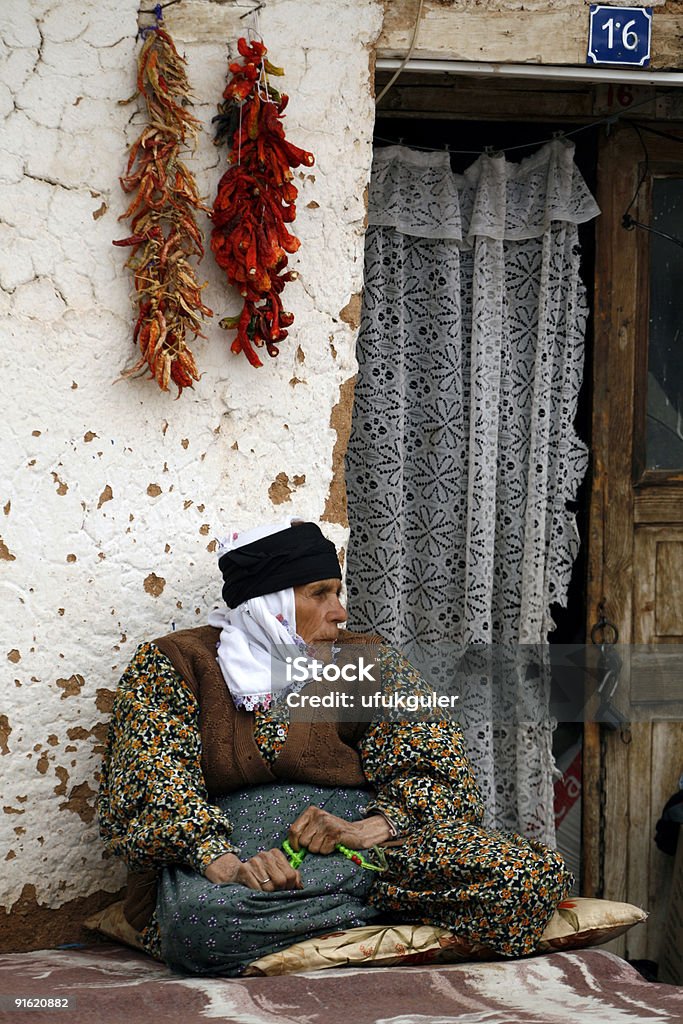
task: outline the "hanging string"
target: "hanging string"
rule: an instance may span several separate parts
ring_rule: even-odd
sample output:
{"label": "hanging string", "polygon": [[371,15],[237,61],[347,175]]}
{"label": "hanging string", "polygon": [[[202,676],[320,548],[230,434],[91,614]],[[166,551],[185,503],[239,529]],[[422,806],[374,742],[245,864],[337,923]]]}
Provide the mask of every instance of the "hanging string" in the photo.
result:
{"label": "hanging string", "polygon": [[[266,3],[259,0],[253,8],[240,16],[240,20],[253,16],[254,24],[247,27],[246,33],[249,44],[256,40],[263,45],[263,40],[260,23],[260,11],[266,8]],[[262,102],[272,102],[268,93],[265,63],[262,61],[257,87],[258,95]]]}
{"label": "hanging string", "polygon": [[[138,35],[143,37],[158,28],[163,18],[163,10],[181,2],[181,0],[166,0],[166,3],[158,3],[152,8],[141,8],[138,14],[147,14],[155,16],[157,22],[156,26],[148,26],[139,30]],[[252,15],[258,16],[259,11],[266,7],[264,0],[257,0],[254,7],[239,16],[240,21]],[[248,28],[248,32],[254,31]]]}
{"label": "hanging string", "polygon": [[154,14],[158,21],[161,22],[163,15],[163,11],[168,7],[172,7],[173,4],[180,3],[180,0],[166,0],[166,3],[159,3],[152,7],[140,7],[139,14]]}
{"label": "hanging string", "polygon": [[137,34],[139,38],[144,39],[152,32],[156,31],[160,28],[163,21],[163,7],[171,6],[174,3],[180,2],[180,0],[170,0],[164,5],[158,2],[152,10],[141,10],[140,13],[153,14],[156,21],[155,25],[140,28]]}
{"label": "hanging string", "polygon": [[[266,103],[273,102],[269,94],[267,77],[265,67],[265,60],[261,61],[259,77],[257,83],[257,89],[259,97],[262,103]],[[256,36],[259,42],[263,43],[263,39],[260,32],[260,24],[257,10],[255,19],[256,23],[255,28],[250,36],[250,42]]]}
{"label": "hanging string", "polygon": [[659,136],[668,140],[680,143],[683,143],[683,136],[679,135],[677,136],[665,131],[652,128],[651,126],[640,123],[638,125],[641,132],[645,132]]}
{"label": "hanging string", "polygon": [[629,124],[637,134],[645,159],[644,167],[636,188],[631,200],[622,217],[622,226],[628,230],[632,229],[637,223],[628,215],[631,209],[638,198],[641,188],[649,173],[649,154],[638,125],[634,123]]}
{"label": "hanging string", "polygon": [[166,3],[158,3],[152,8],[147,9],[141,8],[139,12],[141,14],[153,14],[156,18],[158,24],[163,18],[163,10],[169,7],[181,2],[181,0],[166,0]]}
{"label": "hanging string", "polygon": [[663,238],[682,248],[683,248],[683,240],[652,226],[636,220],[631,216],[630,211],[638,199],[642,187],[650,172],[649,152],[642,136],[642,130],[648,130],[657,135],[678,142],[683,142],[683,138],[674,136],[670,134],[651,129],[633,122],[628,122],[638,136],[645,158],[644,168],[633,196],[622,218],[621,224],[623,228],[630,231],[636,228],[640,228],[650,233]]}
{"label": "hanging string", "polygon": [[[591,129],[607,122],[603,119],[569,131],[555,131],[550,138],[547,137],[537,141],[504,147],[485,146],[484,149],[454,149],[447,144],[437,147],[424,146],[417,144],[408,144],[408,148],[426,152],[440,152],[445,151],[453,155],[472,155],[476,156],[489,155],[504,155],[508,153],[529,148],[538,148],[556,139],[568,139],[582,131]],[[393,145],[404,145],[402,140],[391,139],[375,134],[373,139]],[[615,121],[617,117],[611,117],[609,121]]]}
{"label": "hanging string", "polygon": [[[584,131],[603,126],[607,126],[608,130],[616,124],[621,122],[627,112],[623,114],[610,114],[587,124],[581,125],[574,129],[554,131],[550,138],[546,137],[537,141],[504,147],[485,147],[474,150],[470,149],[459,149],[451,148],[447,143],[437,147],[414,144],[408,144],[408,148],[425,152],[441,152],[445,150],[449,153],[455,155],[467,155],[480,156],[485,154],[487,149],[495,148],[496,152],[502,155],[508,153],[530,148],[539,148],[556,139],[569,139]],[[403,145],[403,139],[391,139],[375,134],[374,140],[392,145]],[[652,102],[652,97],[648,97],[632,105],[628,108],[629,112]],[[662,90],[661,95],[668,95],[673,89]],[[632,123],[627,117],[622,123]],[[378,110],[378,117],[383,113]]]}
{"label": "hanging string", "polygon": [[419,0],[419,4],[418,8],[412,37],[408,53],[391,78],[376,98],[376,104],[378,104],[393,85],[409,61],[411,57],[416,44],[418,32],[422,14],[424,0]]}
{"label": "hanging string", "polygon": [[241,20],[253,14],[258,18],[260,10],[264,9],[266,5],[265,2],[257,2],[255,7],[251,9],[243,14],[239,16]]}

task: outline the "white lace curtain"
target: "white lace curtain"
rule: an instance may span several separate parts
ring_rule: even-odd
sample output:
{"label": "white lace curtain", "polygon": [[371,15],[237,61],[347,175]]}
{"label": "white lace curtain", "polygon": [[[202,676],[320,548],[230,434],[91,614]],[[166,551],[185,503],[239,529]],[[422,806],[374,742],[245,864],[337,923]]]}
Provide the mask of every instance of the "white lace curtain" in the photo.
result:
{"label": "white lace curtain", "polygon": [[[551,627],[550,603],[564,601],[578,542],[574,516],[567,508],[586,470],[587,450],[572,428],[582,375],[586,301],[579,273],[578,225],[600,212],[574,162],[574,145],[557,139],[518,165],[501,156],[482,155],[463,175],[452,174],[448,153],[420,153],[401,146],[377,150],[373,164],[365,261],[365,285],[353,427],[346,463],[351,533],[348,560],[349,611],[351,628],[378,630],[435,676],[457,670],[459,652],[470,644],[532,645],[544,642]],[[502,694],[486,671],[473,670],[456,682],[464,687],[461,716],[488,805],[489,823],[553,842],[551,727],[541,710],[547,698],[547,679],[518,667],[506,672]],[[524,723],[510,724],[520,700],[531,712]]]}

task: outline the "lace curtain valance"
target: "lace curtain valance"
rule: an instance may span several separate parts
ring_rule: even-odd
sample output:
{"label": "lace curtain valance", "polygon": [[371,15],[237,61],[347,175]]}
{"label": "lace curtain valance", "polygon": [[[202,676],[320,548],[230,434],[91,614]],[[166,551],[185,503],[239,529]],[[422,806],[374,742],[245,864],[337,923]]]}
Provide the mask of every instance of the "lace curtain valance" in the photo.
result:
{"label": "lace curtain valance", "polygon": [[368,225],[395,228],[403,234],[432,239],[448,239],[458,242],[464,248],[471,248],[477,238],[516,240],[541,237],[553,222],[578,224],[594,218],[599,210],[574,162],[574,145],[565,141],[555,140],[519,164],[509,163],[503,155],[483,155],[462,175],[452,174],[449,153],[423,153],[397,146],[377,150],[374,159],[368,209]]}

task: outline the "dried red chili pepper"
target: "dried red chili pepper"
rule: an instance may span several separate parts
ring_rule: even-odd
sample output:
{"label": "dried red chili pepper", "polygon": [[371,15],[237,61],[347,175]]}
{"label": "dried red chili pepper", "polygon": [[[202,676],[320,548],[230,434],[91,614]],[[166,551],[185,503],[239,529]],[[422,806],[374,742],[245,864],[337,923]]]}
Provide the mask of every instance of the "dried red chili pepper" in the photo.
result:
{"label": "dried red chili pepper", "polygon": [[243,352],[254,367],[263,365],[256,350],[264,345],[270,356],[278,356],[278,344],[286,338],[294,317],[284,309],[280,297],[285,285],[296,278],[296,273],[287,270],[288,256],[298,250],[301,242],[284,227],[295,220],[298,190],[292,182],[292,168],[313,165],[314,156],[286,141],[282,120],[288,97],[277,92],[269,82],[269,75],[279,76],[285,73],[266,59],[267,50],[263,43],[239,38],[237,47],[243,61],[229,63],[229,77],[216,118],[215,144],[227,141],[230,148],[228,168],[220,180],[212,213],[211,248],[217,263],[225,272],[228,282],[239,289],[244,304],[241,314],[218,321],[222,328],[238,331],[230,347],[234,353]]}
{"label": "dried red chili pepper", "polygon": [[202,320],[214,314],[201,300],[201,291],[191,259],[204,256],[202,238],[193,213],[197,210],[209,211],[200,198],[194,178],[180,158],[181,150],[194,143],[201,123],[188,112],[186,104],[192,99],[183,61],[169,36],[159,25],[149,32],[138,58],[137,86],[146,103],[150,122],[131,147],[125,174],[120,179],[124,191],[135,195],[120,219],[130,219],[133,234],[112,244],[133,248],[125,265],[133,271],[138,315],[133,335],[142,355],[135,365],[121,375],[128,377],[147,367],[164,392],[173,380],[180,393],[200,378],[194,357],[185,340],[188,334],[201,338]]}

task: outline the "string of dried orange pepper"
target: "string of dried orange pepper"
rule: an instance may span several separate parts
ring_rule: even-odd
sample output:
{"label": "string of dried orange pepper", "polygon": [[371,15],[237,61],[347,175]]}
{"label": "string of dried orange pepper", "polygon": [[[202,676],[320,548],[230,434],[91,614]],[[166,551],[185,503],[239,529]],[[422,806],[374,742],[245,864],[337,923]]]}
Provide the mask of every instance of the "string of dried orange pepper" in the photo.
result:
{"label": "string of dried orange pepper", "polygon": [[227,140],[229,166],[219,183],[211,217],[213,222],[211,245],[217,264],[223,269],[230,284],[238,288],[244,303],[240,314],[223,318],[218,325],[238,331],[230,347],[234,353],[243,352],[254,367],[262,366],[257,350],[265,345],[268,355],[276,357],[294,319],[293,314],[284,310],[281,297],[285,284],[295,279],[296,273],[287,269],[288,257],[299,249],[300,242],[286,227],[296,216],[295,200],[298,194],[291,168],[314,165],[314,156],[286,141],[282,120],[288,97],[279,93],[270,83],[269,76],[281,76],[283,70],[272,65],[266,58],[267,49],[262,42],[239,38],[237,48],[244,61],[229,63],[230,76],[216,118],[216,145]]}
{"label": "string of dried orange pepper", "polygon": [[133,248],[125,264],[133,273],[138,315],[133,338],[142,353],[136,364],[121,375],[128,378],[147,367],[162,390],[167,391],[172,380],[178,388],[178,396],[200,378],[186,336],[205,337],[201,332],[202,320],[214,314],[201,300],[201,291],[191,259],[205,254],[194,210],[210,211],[200,199],[194,177],[180,159],[181,151],[194,146],[201,123],[186,110],[191,94],[183,60],[162,24],[161,6],[155,7],[157,25],[148,32],[138,58],[137,88],[146,103],[150,122],[131,147],[125,175],[119,179],[124,192],[136,194],[120,219],[130,219],[132,236],[112,243]]}

